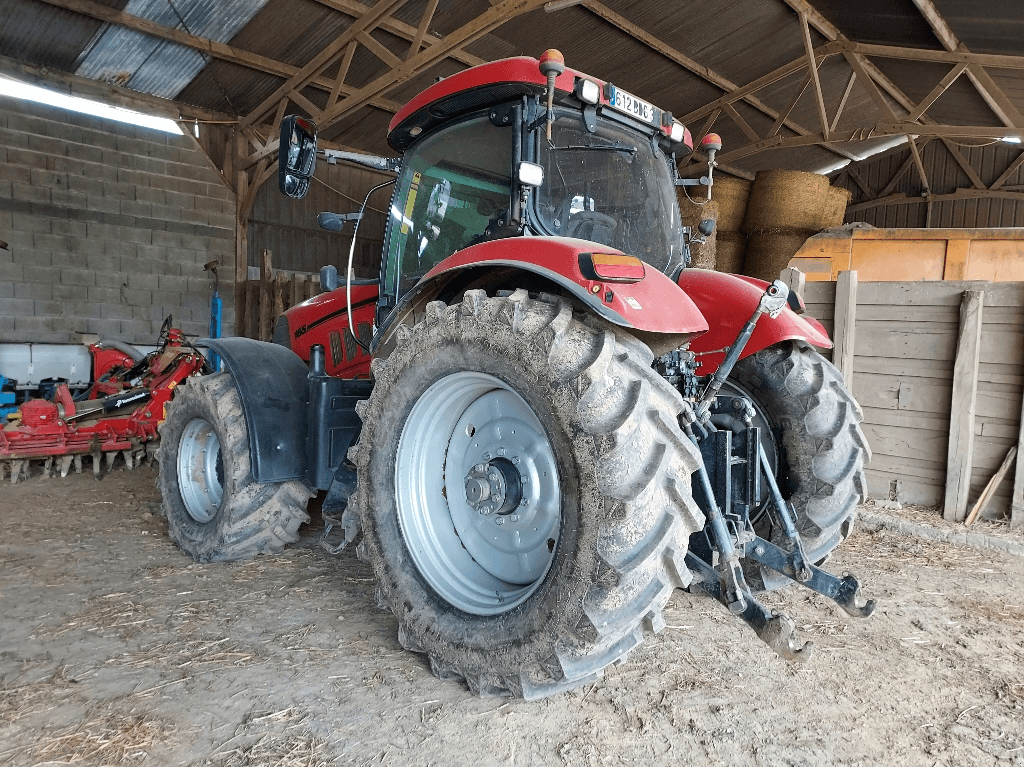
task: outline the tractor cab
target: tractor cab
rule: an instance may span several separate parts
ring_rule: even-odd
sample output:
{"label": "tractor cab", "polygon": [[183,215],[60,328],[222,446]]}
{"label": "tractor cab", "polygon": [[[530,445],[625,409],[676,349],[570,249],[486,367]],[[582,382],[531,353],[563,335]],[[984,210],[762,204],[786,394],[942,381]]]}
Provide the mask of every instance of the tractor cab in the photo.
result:
{"label": "tractor cab", "polygon": [[[381,268],[378,325],[426,274],[457,252],[482,242],[518,236],[583,239],[611,252],[632,255],[675,280],[688,262],[688,249],[675,196],[677,159],[692,152],[691,134],[670,114],[612,85],[563,67],[558,53],[549,51],[540,60],[524,57],[493,62],[446,78],[424,91],[394,117],[387,140],[402,156],[389,210]],[[307,186],[301,180],[307,155],[300,149],[315,145],[310,122],[299,119],[282,127],[292,151],[282,151],[281,191],[300,197]],[[382,158],[370,158],[379,168]],[[347,152],[345,159],[361,161]]]}

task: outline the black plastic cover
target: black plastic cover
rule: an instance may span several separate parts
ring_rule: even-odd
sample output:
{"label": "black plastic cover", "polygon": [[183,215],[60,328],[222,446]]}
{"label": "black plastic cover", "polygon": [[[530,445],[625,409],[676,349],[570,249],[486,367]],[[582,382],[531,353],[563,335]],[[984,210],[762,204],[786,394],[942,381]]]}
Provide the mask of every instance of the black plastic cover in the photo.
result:
{"label": "black plastic cover", "polygon": [[305,478],[306,470],[305,444],[307,432],[308,369],[305,363],[287,347],[240,337],[200,340],[195,345],[210,348],[219,354],[232,375],[241,400],[249,435],[252,472],[257,481],[263,483]]}

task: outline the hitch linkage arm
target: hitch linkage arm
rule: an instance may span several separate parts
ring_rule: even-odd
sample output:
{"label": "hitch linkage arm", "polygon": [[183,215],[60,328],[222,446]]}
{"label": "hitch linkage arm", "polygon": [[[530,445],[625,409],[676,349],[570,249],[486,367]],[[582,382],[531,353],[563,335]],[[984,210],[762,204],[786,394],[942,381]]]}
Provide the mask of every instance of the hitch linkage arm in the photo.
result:
{"label": "hitch linkage arm", "polygon": [[[770,611],[749,593],[744,591],[744,609],[737,615],[754,630],[755,634],[780,656],[788,660],[803,661],[809,660],[813,653],[813,641],[802,642],[796,637],[794,621],[786,615]],[[728,607],[727,597],[723,590],[719,572],[695,555],[688,553],[685,559],[688,568],[697,573],[700,579],[698,586]]]}

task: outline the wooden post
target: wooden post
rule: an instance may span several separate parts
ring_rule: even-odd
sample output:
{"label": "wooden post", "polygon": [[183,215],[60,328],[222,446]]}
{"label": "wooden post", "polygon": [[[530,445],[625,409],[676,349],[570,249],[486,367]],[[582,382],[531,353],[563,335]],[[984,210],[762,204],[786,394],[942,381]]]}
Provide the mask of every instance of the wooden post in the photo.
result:
{"label": "wooden post", "polygon": [[286,280],[286,276],[283,272],[279,272],[274,281],[274,294],[273,311],[271,321],[270,334],[272,335],[277,318],[284,312],[284,298],[287,285]]}
{"label": "wooden post", "polygon": [[984,297],[984,291],[965,290],[961,304],[959,337],[954,367],[950,427],[943,517],[949,521],[963,521],[966,515],[973,458],[974,438],[974,418],[976,409]]}
{"label": "wooden post", "polygon": [[273,281],[272,252],[268,249],[262,250],[260,285],[259,340],[269,341],[271,336],[271,329],[273,305]]}
{"label": "wooden post", "polygon": [[245,283],[247,300],[244,333],[246,337],[259,340],[260,296],[260,282],[257,280],[249,280]]}
{"label": "wooden post", "polygon": [[299,276],[297,273],[293,273],[290,283],[290,287],[289,308],[290,308],[300,303],[304,300],[302,291],[303,287]]}
{"label": "wooden post", "polygon": [[791,291],[801,295],[804,293],[805,285],[805,276],[803,272],[798,269],[792,267],[788,267],[780,272],[780,278],[787,286]]}
{"label": "wooden post", "polygon": [[1022,403],[1021,421],[1017,449],[1016,467],[1015,471],[1011,506],[1010,529],[1024,528],[1024,403]]}
{"label": "wooden post", "polygon": [[853,393],[854,353],[857,297],[857,272],[853,270],[840,272],[836,283],[833,363],[842,373],[847,390]]}

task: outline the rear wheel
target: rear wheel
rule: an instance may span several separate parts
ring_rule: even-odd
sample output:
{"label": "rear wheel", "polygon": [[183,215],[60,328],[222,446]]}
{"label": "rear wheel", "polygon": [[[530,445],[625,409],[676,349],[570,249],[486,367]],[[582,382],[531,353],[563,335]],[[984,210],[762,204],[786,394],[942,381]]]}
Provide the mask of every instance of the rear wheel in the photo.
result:
{"label": "rear wheel", "polygon": [[198,378],[190,378],[178,391],[168,410],[168,419],[161,425],[160,470],[158,482],[171,537],[184,552],[201,562],[241,560],[263,553],[278,553],[289,543],[298,540],[298,527],[310,519],[305,509],[311,493],[302,482],[258,483],[252,478],[247,431],[239,395],[229,372]]}
{"label": "rear wheel", "polygon": [[[784,497],[793,505],[805,551],[812,562],[821,563],[852,533],[857,507],[866,497],[865,465],[872,455],[860,426],[862,411],[847,389],[838,370],[812,348],[796,342],[785,342],[762,350],[738,362],[721,394],[737,393],[751,399],[756,413],[755,425],[762,427],[764,447]],[[779,541],[779,531],[773,529],[767,512],[767,492],[760,512],[753,517],[756,531],[764,538]],[[790,582],[773,572],[761,569],[751,580],[755,586],[773,588]]]}
{"label": "rear wheel", "polygon": [[428,654],[432,671],[441,678],[462,678],[476,694],[537,698],[587,683],[642,642],[642,628],[661,629],[661,611],[672,590],[690,581],[683,561],[689,534],[702,527],[703,518],[690,496],[690,475],[700,459],[676,425],[682,398],[652,370],[648,348],[597,323],[582,324],[565,302],[532,300],[521,290],[506,298],[489,298],[481,291],[468,291],[460,305],[429,304],[424,322],[398,331],[398,345],[387,361],[374,361],[375,386],[371,398],[356,408],[364,422],[360,441],[350,454],[360,471],[351,505],[360,515],[363,533],[358,553],[374,565],[381,605],[396,614],[400,642],[408,649]]}

